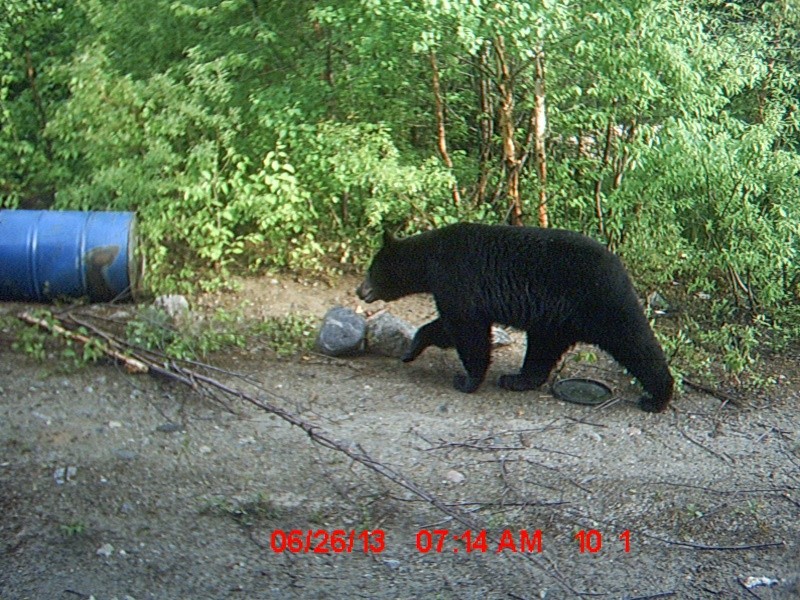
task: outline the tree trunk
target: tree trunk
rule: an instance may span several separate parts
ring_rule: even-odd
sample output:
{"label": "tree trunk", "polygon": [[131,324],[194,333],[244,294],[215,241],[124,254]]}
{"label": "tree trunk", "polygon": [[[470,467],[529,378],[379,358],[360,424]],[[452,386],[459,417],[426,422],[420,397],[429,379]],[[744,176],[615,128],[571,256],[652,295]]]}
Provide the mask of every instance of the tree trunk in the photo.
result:
{"label": "tree trunk", "polygon": [[479,205],[484,203],[486,199],[486,193],[491,169],[494,129],[494,111],[490,86],[489,55],[491,51],[490,45],[485,44],[477,57],[477,63],[475,67],[477,76],[477,88],[480,110],[478,117],[478,126],[480,133],[479,172],[474,198],[475,205]]}
{"label": "tree trunk", "polygon": [[597,218],[599,233],[605,237],[604,213],[602,203],[602,192],[603,172],[609,163],[614,132],[613,125],[613,118],[609,117],[606,132],[606,137],[602,161],[597,178],[595,182],[594,189],[595,213]]}
{"label": "tree trunk", "polygon": [[630,161],[630,154],[627,146],[634,141],[637,131],[637,124],[635,119],[631,121],[626,137],[626,143],[621,152],[614,162],[614,170],[613,189],[620,189],[624,173],[627,169]]}
{"label": "tree trunk", "polygon": [[[432,80],[437,128],[437,138],[438,148],[443,161],[451,173],[453,169],[453,163],[447,148],[444,108],[443,98],[441,92],[439,71],[434,51],[432,49],[429,55],[432,71]],[[460,204],[460,194],[457,181],[454,181],[452,189],[453,202],[456,205]]]}
{"label": "tree trunk", "polygon": [[[320,80],[326,82],[332,92],[335,90],[335,77],[333,59],[333,50],[330,36],[326,30],[319,21],[313,21],[312,26],[319,42],[324,45],[323,49],[324,53],[324,67],[320,75]],[[326,102],[330,116],[336,115],[337,109],[336,94],[330,93]]]}
{"label": "tree trunk", "polygon": [[545,139],[547,127],[546,116],[544,58],[543,51],[539,51],[535,60],[536,76],[534,87],[534,105],[533,114],[534,148],[535,164],[538,177],[538,213],[539,225],[544,228],[548,227],[547,193],[546,189],[547,177],[547,169]]}
{"label": "tree trunk", "polygon": [[519,184],[520,178],[520,161],[517,155],[515,139],[513,79],[506,57],[506,50],[503,36],[497,36],[494,44],[499,74],[498,88],[500,92],[499,122],[501,133],[504,163],[506,172],[506,192],[508,200],[508,219],[511,225],[523,225],[523,215]]}

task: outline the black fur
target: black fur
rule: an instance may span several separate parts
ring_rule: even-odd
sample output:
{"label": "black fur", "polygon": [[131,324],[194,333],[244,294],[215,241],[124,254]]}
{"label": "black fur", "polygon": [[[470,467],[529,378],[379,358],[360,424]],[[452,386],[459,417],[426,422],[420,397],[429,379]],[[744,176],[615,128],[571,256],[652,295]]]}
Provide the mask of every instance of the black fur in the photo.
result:
{"label": "black fur", "polygon": [[385,236],[383,248],[376,254],[367,276],[356,292],[364,301],[394,300],[409,294],[427,292],[433,294],[440,317],[420,328],[403,360],[412,362],[427,346],[455,347],[467,373],[454,378],[454,386],[462,392],[474,392],[483,381],[490,361],[490,328],[495,322],[527,331],[527,348],[521,373],[501,376],[498,385],[510,390],[526,390],[542,386],[562,355],[578,341],[594,344],[611,354],[639,380],[646,392],[639,405],[648,412],[663,412],[673,395],[673,380],[662,351],[639,304],[634,288],[620,260],[595,240],[574,232],[563,230],[465,224],[454,225],[401,240]]}

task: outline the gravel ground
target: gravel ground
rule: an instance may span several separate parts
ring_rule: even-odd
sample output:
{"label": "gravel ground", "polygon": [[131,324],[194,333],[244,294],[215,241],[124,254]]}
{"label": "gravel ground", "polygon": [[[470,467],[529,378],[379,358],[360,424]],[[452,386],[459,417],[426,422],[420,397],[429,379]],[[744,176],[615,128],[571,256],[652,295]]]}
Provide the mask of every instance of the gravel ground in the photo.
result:
{"label": "gravel ground", "polygon": [[[232,398],[226,407],[215,398],[170,381],[129,373],[109,362],[74,370],[55,355],[40,363],[11,349],[12,332],[5,328],[0,337],[0,599],[389,598],[576,598],[583,594],[607,598],[800,598],[800,386],[796,358],[768,366],[784,376],[776,388],[742,407],[725,406],[710,396],[684,392],[665,415],[646,414],[636,408],[637,392],[616,364],[604,357],[592,365],[568,360],[559,376],[589,375],[610,383],[621,401],[601,410],[560,402],[546,390],[516,394],[500,390],[490,380],[475,394],[463,395],[450,388],[451,375],[460,367],[455,352],[431,348],[413,364],[375,356],[333,360],[312,354],[280,360],[262,345],[210,357],[220,381],[272,402],[354,451],[363,452],[472,520],[473,532],[431,503],[337,451],[313,442],[304,431],[259,408]],[[320,317],[334,304],[356,307],[353,279],[331,286],[269,279],[245,281],[240,293],[196,299],[195,310],[237,306],[252,319],[295,312]],[[390,305],[392,311],[418,325],[435,312],[428,298],[416,297]],[[519,333],[513,345],[496,351],[490,377],[517,369],[524,349]],[[3,305],[0,313],[16,314],[19,305]]]}

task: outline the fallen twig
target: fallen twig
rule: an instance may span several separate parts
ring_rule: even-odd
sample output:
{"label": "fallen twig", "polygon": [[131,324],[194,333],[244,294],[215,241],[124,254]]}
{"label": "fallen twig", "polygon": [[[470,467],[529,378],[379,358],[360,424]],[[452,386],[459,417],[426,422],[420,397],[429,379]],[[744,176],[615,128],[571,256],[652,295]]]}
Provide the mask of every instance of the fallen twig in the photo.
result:
{"label": "fallen twig", "polygon": [[653,600],[659,598],[669,597],[677,595],[675,591],[665,591],[667,592],[662,592],[640,596],[633,597],[623,596],[623,600]]}
{"label": "fallen twig", "polygon": [[461,442],[449,442],[444,440],[440,440],[440,444],[425,449],[425,451],[431,451],[455,448],[461,448],[481,451],[484,452],[507,451],[520,451],[537,450],[541,452],[550,453],[568,456],[574,458],[580,458],[577,454],[535,446],[515,445],[517,446],[483,445],[469,441]]}
{"label": "fallen twig", "polygon": [[[17,316],[22,321],[49,331],[77,342],[84,344],[96,343],[96,340],[86,335],[70,330],[55,322],[48,322],[47,320],[39,318],[27,312],[23,312]],[[121,362],[130,373],[147,373],[149,369],[149,365],[118,350],[112,347],[106,336],[102,336],[107,340],[99,347],[104,353],[115,360]]]}
{"label": "fallen twig", "polygon": [[710,395],[718,399],[723,401],[723,405],[729,403],[739,408],[743,406],[742,402],[733,396],[722,391],[716,388],[713,388],[697,382],[684,378],[682,383],[696,390]]}
{"label": "fallen twig", "polygon": [[639,533],[646,537],[671,545],[686,547],[700,550],[719,551],[738,551],[760,549],[785,545],[784,541],[774,542],[770,542],[759,544],[753,544],[734,546],[710,545],[672,540],[663,538],[644,532]]}
{"label": "fallen twig", "polygon": [[731,464],[735,462],[732,458],[714,451],[691,437],[682,429],[679,426],[678,431],[685,439],[699,447],[718,459]]}

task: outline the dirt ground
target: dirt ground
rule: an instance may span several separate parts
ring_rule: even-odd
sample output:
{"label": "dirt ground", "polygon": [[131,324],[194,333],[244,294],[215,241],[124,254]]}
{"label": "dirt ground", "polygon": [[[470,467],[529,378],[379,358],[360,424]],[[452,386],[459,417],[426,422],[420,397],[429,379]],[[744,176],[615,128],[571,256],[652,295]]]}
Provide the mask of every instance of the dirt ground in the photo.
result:
{"label": "dirt ground", "polygon": [[[519,367],[525,346],[517,333],[514,345],[495,351],[490,379],[476,394],[462,395],[451,388],[451,375],[461,367],[454,352],[430,348],[412,365],[376,355],[334,360],[313,354],[281,360],[262,345],[210,357],[221,381],[265,398],[399,473],[478,524],[467,541],[464,526],[423,499],[334,450],[313,442],[305,432],[244,402],[231,401],[234,412],[178,383],[127,373],[109,361],[72,372],[56,357],[41,363],[11,349],[11,330],[0,330],[0,599],[95,600],[326,598],[492,599],[575,598],[800,598],[800,381],[795,356],[770,366],[784,376],[770,393],[749,399],[747,406],[724,405],[711,396],[684,390],[666,414],[646,414],[636,407],[637,392],[614,362],[566,362],[559,376],[589,375],[612,384],[621,401],[603,410],[565,403],[546,390],[516,394],[498,389],[492,380]],[[266,278],[244,282],[240,293],[199,298],[195,310],[236,305],[252,318],[295,313],[319,316],[335,304],[357,307],[351,277],[332,286]],[[419,325],[435,313],[428,298],[418,297],[391,304],[392,312]],[[5,304],[0,314],[15,314],[21,306]]]}

